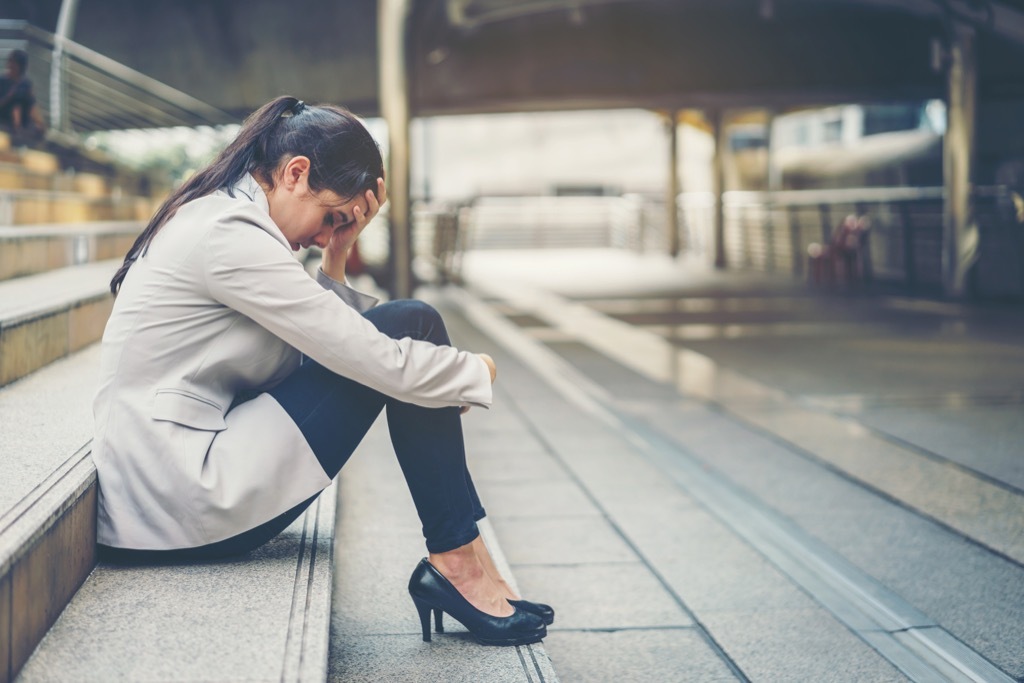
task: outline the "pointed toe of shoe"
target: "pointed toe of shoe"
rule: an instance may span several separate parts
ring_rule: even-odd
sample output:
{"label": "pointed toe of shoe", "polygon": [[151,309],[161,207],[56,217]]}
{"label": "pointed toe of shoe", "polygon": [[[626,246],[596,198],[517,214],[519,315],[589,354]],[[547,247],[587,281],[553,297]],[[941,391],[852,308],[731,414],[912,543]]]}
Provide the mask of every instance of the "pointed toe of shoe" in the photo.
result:
{"label": "pointed toe of shoe", "polygon": [[541,603],[537,603],[526,600],[508,600],[509,603],[518,609],[531,613],[541,618],[545,625],[550,625],[554,622],[555,612],[551,606]]}

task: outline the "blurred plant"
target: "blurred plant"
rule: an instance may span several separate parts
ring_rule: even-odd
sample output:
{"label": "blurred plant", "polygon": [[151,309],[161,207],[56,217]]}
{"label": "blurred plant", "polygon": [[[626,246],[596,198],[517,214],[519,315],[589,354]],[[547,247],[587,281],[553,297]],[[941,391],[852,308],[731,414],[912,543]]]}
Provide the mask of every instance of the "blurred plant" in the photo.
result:
{"label": "blurred plant", "polygon": [[238,130],[237,124],[214,127],[203,126],[192,128],[183,127],[160,129],[145,129],[97,132],[90,135],[84,141],[88,147],[100,150],[120,163],[142,172],[167,177],[175,186],[186,179],[197,169],[205,165],[234,138]]}

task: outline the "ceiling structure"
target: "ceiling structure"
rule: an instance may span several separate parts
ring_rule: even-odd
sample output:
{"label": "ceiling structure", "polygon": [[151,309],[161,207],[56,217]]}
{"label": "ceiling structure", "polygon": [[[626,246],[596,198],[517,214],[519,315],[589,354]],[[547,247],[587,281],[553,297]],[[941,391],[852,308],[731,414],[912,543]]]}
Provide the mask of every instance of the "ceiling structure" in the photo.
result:
{"label": "ceiling structure", "polygon": [[[943,96],[945,82],[941,67],[943,41],[952,19],[977,26],[981,99],[1024,99],[1024,0],[412,0],[408,36],[412,112],[416,115],[637,106],[662,109],[753,106],[784,107],[844,101],[893,100]],[[254,0],[80,0],[72,39],[225,111],[241,116],[278,94],[290,93],[311,101],[341,102],[366,116],[378,114],[377,0],[294,0],[287,2]],[[0,0],[0,16],[27,20],[53,32],[61,0]]]}

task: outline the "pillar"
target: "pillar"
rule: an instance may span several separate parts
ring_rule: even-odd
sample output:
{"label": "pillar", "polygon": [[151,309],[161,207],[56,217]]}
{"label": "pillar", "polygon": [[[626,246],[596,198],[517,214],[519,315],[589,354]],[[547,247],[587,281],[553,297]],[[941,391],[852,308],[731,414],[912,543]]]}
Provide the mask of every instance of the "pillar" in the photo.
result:
{"label": "pillar", "polygon": [[407,31],[410,0],[378,0],[378,45],[379,93],[381,114],[388,124],[389,146],[389,158],[387,178],[390,230],[390,243],[389,258],[392,276],[390,291],[393,298],[409,298],[413,290],[410,189],[410,100],[407,52]]}
{"label": "pillar", "polygon": [[666,216],[667,250],[669,255],[674,258],[680,253],[680,235],[679,214],[677,201],[680,189],[678,143],[678,112],[670,109],[666,123],[668,134],[669,156],[668,181],[666,188]]}
{"label": "pillar", "polygon": [[764,230],[766,241],[766,268],[771,271],[775,271],[777,262],[775,232],[777,224],[781,226],[782,221],[776,221],[780,212],[776,211],[775,195],[781,188],[781,170],[777,157],[777,147],[774,129],[776,113],[774,109],[766,110],[765,132],[765,186],[766,190],[764,206]]}
{"label": "pillar", "polygon": [[942,272],[944,289],[947,295],[954,298],[964,297],[966,291],[966,275],[977,258],[978,230],[974,220],[972,189],[975,143],[977,88],[975,33],[973,28],[963,25],[956,25],[951,33],[947,69],[947,128],[943,141],[944,194]]}
{"label": "pillar", "polygon": [[713,224],[712,237],[713,242],[714,266],[719,269],[723,269],[727,266],[724,239],[724,191],[725,187],[724,168],[724,158],[727,148],[727,141],[725,133],[725,118],[723,110],[716,110],[710,114],[712,132],[714,137],[714,151],[712,163]]}

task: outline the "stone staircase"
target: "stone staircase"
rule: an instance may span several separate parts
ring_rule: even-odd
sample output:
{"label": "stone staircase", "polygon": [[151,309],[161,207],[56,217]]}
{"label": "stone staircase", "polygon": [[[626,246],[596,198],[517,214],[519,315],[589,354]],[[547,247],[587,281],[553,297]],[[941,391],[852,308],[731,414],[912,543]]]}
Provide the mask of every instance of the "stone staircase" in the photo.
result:
{"label": "stone staircase", "polygon": [[0,680],[287,680],[323,680],[326,676],[335,498],[333,487],[287,531],[245,561],[173,567],[116,567],[97,564],[95,555],[97,482],[90,455],[91,411],[102,332],[113,303],[108,282],[159,199],[125,193],[123,178],[65,170],[58,155],[38,150],[11,150],[7,136],[0,135],[0,434],[0,644]]}
{"label": "stone staircase", "polygon": [[[332,630],[332,598],[338,610],[337,585],[358,586],[335,574],[334,540],[337,486],[331,486],[307,512],[275,540],[250,555],[229,561],[170,566],[123,567],[96,562],[97,479],[90,452],[92,429],[91,403],[99,364],[99,340],[113,303],[107,283],[156,202],[116,193],[102,174],[64,172],[57,157],[38,151],[10,149],[6,137],[0,137],[0,483],[0,681],[320,681],[338,678],[329,671]],[[492,680],[556,680],[539,644],[527,656],[536,663],[532,677],[516,647],[490,655]],[[457,677],[479,669],[478,648],[440,649],[434,663]],[[347,531],[346,547],[370,547],[370,536],[389,547],[422,548],[393,526],[391,537],[365,528]],[[403,648],[419,642],[413,608],[398,599],[384,618],[408,623],[410,634],[401,638]],[[343,608],[372,598],[345,591]],[[360,450],[386,448],[379,431]],[[464,640],[457,627],[434,641]],[[377,644],[381,661],[388,658],[388,643]]]}
{"label": "stone staircase", "polygon": [[11,681],[94,566],[96,479],[89,457],[88,444],[91,434],[89,408],[95,380],[96,348],[89,348],[100,337],[112,302],[106,284],[122,255],[142,227],[139,219],[155,202],[149,197],[128,197],[114,191],[107,178],[98,173],[76,173],[63,169],[57,156],[44,151],[11,149],[7,135],[0,134],[0,434],[0,599],[0,681]]}

